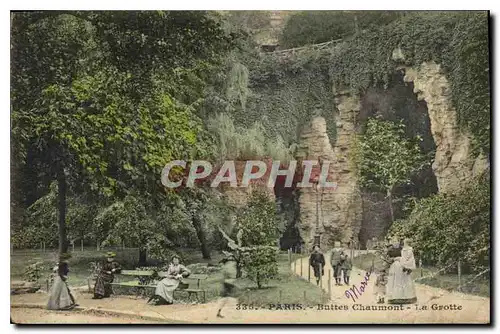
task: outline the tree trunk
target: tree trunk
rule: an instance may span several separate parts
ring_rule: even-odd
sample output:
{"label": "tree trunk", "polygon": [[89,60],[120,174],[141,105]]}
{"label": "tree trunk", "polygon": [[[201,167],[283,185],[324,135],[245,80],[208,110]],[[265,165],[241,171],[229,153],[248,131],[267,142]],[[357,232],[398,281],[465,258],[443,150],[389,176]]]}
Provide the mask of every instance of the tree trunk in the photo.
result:
{"label": "tree trunk", "polygon": [[59,214],[58,218],[59,240],[59,254],[67,253],[68,247],[66,232],[66,195],[67,189],[66,178],[64,168],[60,168],[58,172],[57,178],[58,184],[58,208]]}
{"label": "tree trunk", "polygon": [[147,253],[146,249],[140,248],[139,251],[139,266],[146,266],[147,264]]}
{"label": "tree trunk", "polygon": [[236,264],[236,278],[241,278],[242,276],[242,265],[240,261],[237,261]]}
{"label": "tree trunk", "polygon": [[210,250],[210,248],[206,239],[206,235],[201,223],[201,222],[198,217],[194,217],[192,221],[192,223],[195,229],[198,239],[200,243],[200,249],[204,260],[205,259],[211,259]]}
{"label": "tree trunk", "polygon": [[390,215],[391,219],[391,223],[394,222],[394,213],[392,199],[392,186],[391,188],[387,193],[387,197],[389,201]]}

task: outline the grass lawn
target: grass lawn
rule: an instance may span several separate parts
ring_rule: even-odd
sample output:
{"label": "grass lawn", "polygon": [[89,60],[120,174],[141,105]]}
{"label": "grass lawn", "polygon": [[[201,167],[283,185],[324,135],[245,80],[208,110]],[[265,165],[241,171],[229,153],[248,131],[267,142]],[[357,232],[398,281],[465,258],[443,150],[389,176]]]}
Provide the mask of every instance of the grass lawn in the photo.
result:
{"label": "grass lawn", "polygon": [[[41,262],[43,267],[42,276],[43,282],[50,275],[51,269],[57,262],[57,252],[52,250],[44,252],[37,250],[15,250],[11,252],[11,280],[22,280],[27,265],[37,262]],[[70,270],[68,283],[72,286],[81,286],[87,284],[87,279],[90,274],[90,262],[100,261],[104,260],[104,255],[106,251],[98,251],[94,248],[92,249],[76,250],[72,253],[72,257],[69,262],[69,268]],[[117,256],[117,260],[125,269],[132,269],[138,260],[139,253],[137,249],[124,249],[116,250]],[[41,284],[44,286],[45,282]]]}
{"label": "grass lawn", "polygon": [[280,253],[278,260],[278,277],[270,281],[261,289],[257,289],[255,283],[245,278],[241,279],[237,285],[240,291],[238,298],[241,303],[258,305],[275,304],[279,303],[286,304],[292,304],[315,305],[319,303],[326,303],[329,299],[328,294],[323,290],[317,286],[302,279],[292,273],[288,260],[288,255],[285,253]]}
{"label": "grass lawn", "polygon": [[[237,288],[235,295],[241,303],[257,305],[262,305],[282,303],[291,304],[308,304],[313,305],[328,301],[327,293],[318,287],[303,280],[293,274],[289,265],[287,253],[281,253],[278,257],[278,277],[265,284],[262,289],[257,289],[256,283],[244,277],[238,280],[236,284]],[[42,281],[42,286],[45,286],[45,280],[50,273],[50,269],[56,264],[57,253],[52,251],[42,252],[38,250],[16,250],[11,253],[11,280],[22,280],[24,271],[27,265],[40,261],[44,267]],[[69,282],[70,286],[80,286],[87,285],[87,279],[90,273],[90,262],[104,260],[103,254],[108,250],[97,251],[93,249],[75,250],[69,263],[70,267]],[[221,293],[222,272],[215,269],[209,273],[207,280],[202,284],[206,291],[207,301],[218,299]],[[114,249],[117,255],[116,260],[121,264],[123,269],[136,269],[139,256],[138,249]],[[188,265],[198,263],[216,265],[222,257],[222,253],[212,252],[212,260],[204,260],[198,250],[186,250],[180,250],[186,260],[184,264]],[[184,293],[176,293],[176,298],[185,298]],[[150,260],[152,266],[158,265],[158,261]]]}
{"label": "grass lawn", "polygon": [[[447,290],[453,290],[459,287],[458,276],[456,273],[447,273],[443,274],[441,273],[431,278],[427,278],[419,279],[419,278],[431,275],[439,270],[439,268],[431,267],[425,267],[421,268],[418,268],[412,272],[412,277],[417,280],[418,283],[440,288]],[[462,286],[462,292],[485,297],[490,297],[490,285],[489,276],[485,274],[466,286]],[[370,253],[361,255],[353,259],[353,265],[364,270],[369,270],[372,265],[372,261],[375,257],[375,255]],[[471,274],[462,274],[461,280],[463,285],[464,284],[475,277],[476,273]]]}

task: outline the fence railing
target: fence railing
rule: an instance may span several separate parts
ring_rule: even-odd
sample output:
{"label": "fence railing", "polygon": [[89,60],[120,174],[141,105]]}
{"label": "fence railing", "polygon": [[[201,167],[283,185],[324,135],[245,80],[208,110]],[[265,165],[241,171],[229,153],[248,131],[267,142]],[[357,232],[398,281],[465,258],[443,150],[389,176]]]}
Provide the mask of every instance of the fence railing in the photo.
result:
{"label": "fence railing", "polygon": [[[461,261],[457,260],[450,263],[441,268],[423,265],[421,260],[417,262],[417,268],[414,274],[414,282],[440,288],[452,292],[457,292],[466,293],[488,297],[490,293],[490,284],[488,275],[490,271],[490,268],[483,269],[479,272],[470,272],[470,270],[464,271],[465,267]],[[295,253],[290,249],[288,252],[290,267],[294,274],[300,278],[315,283],[314,278],[313,270],[309,263],[310,252],[308,251],[299,254]],[[375,250],[369,250],[349,249],[352,259],[365,254],[373,253]],[[328,275],[327,284],[327,291],[331,294],[331,281],[332,273],[330,269],[323,274]],[[323,287],[323,280],[320,278],[320,287]],[[373,258],[372,260],[372,269],[373,267]],[[360,268],[365,270],[368,268]]]}

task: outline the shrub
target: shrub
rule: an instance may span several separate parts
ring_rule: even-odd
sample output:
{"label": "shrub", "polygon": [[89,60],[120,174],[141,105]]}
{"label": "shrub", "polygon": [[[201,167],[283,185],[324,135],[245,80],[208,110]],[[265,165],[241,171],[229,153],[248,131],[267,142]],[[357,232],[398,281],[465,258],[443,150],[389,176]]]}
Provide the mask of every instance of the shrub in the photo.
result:
{"label": "shrub", "polygon": [[42,272],[44,268],[42,265],[42,262],[38,262],[31,264],[26,267],[24,275],[25,279],[30,282],[38,282],[42,276]]}
{"label": "shrub", "polygon": [[256,283],[259,289],[271,279],[276,278],[278,273],[277,255],[278,249],[274,247],[266,246],[259,246],[253,248],[244,254],[243,259],[243,267],[247,277],[251,280]]}
{"label": "shrub", "polygon": [[426,264],[446,265],[448,262],[460,259],[465,266],[475,271],[489,267],[490,239],[490,181],[489,170],[482,175],[471,181],[469,185],[457,193],[449,194],[439,194],[423,199],[418,203],[408,219],[399,221],[392,225],[389,233],[403,237],[412,237],[415,250]]}

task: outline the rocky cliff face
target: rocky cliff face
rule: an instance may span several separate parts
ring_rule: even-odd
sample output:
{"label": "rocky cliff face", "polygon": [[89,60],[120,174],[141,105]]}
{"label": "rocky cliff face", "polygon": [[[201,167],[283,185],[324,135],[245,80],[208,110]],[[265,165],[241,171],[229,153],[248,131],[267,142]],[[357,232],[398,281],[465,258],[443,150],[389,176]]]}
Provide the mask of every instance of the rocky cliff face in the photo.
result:
{"label": "rocky cliff face", "polygon": [[248,202],[251,196],[253,190],[257,190],[263,192],[268,195],[271,200],[275,200],[274,189],[261,185],[256,185],[251,183],[248,187],[224,187],[222,191],[227,197],[229,204],[239,208],[245,206]]}
{"label": "rocky cliff face", "polygon": [[437,180],[439,192],[454,192],[465,182],[486,169],[488,165],[487,160],[481,156],[475,158],[471,157],[471,136],[458,128],[457,114],[452,105],[450,84],[442,72],[440,66],[433,62],[424,63],[418,69],[407,67],[401,67],[405,72],[404,81],[414,83],[414,91],[417,95],[419,100],[426,100],[431,126],[431,132],[436,145],[436,153],[432,167]]}
{"label": "rocky cliff face", "polygon": [[321,117],[314,118],[309,127],[302,132],[297,157],[301,159],[317,161],[320,159],[324,161],[331,161],[328,173],[330,179],[338,184],[336,188],[326,188],[318,190],[314,187],[299,189],[300,220],[299,227],[300,234],[307,248],[313,247],[315,235],[320,234],[321,248],[328,249],[332,247],[335,240],[342,239],[345,243],[352,237],[356,240],[360,229],[362,209],[362,204],[356,176],[349,158],[356,133],[354,132],[356,116],[360,109],[359,97],[349,95],[346,91],[337,94],[336,101],[339,112],[337,116],[337,139],[333,148],[328,137],[325,119]]}
{"label": "rocky cliff face", "polygon": [[247,161],[234,161],[236,176],[238,187],[230,187],[228,183],[222,183],[221,190],[227,197],[229,204],[238,207],[242,207],[246,205],[253,191],[257,190],[268,195],[271,200],[276,200],[274,189],[267,186],[271,166],[271,162],[265,160],[267,164],[267,170],[265,174],[262,178],[256,180],[252,180],[247,187],[242,187],[241,182]]}

